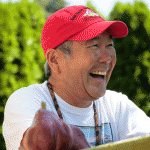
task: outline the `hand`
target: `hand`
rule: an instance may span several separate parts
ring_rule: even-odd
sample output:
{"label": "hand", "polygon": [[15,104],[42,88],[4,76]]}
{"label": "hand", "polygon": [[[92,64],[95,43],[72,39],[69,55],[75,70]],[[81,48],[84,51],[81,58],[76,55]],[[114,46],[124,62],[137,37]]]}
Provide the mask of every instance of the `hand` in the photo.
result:
{"label": "hand", "polygon": [[86,140],[85,136],[84,135],[81,130],[77,128],[78,127],[72,125],[68,125],[54,113],[46,110],[38,110],[34,118],[32,126],[27,130],[24,134],[23,140],[21,142],[21,146],[26,150],[48,150],[53,149],[57,150],[62,149],[70,149],[74,150],[86,148],[89,148],[90,146]]}

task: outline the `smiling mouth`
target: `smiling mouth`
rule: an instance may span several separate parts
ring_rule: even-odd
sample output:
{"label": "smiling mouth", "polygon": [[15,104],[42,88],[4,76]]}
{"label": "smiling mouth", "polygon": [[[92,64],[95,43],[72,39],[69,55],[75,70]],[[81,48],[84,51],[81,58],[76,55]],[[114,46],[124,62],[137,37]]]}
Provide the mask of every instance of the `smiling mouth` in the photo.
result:
{"label": "smiling mouth", "polygon": [[101,75],[95,74],[90,73],[90,76],[94,78],[103,78],[104,80],[105,75]]}

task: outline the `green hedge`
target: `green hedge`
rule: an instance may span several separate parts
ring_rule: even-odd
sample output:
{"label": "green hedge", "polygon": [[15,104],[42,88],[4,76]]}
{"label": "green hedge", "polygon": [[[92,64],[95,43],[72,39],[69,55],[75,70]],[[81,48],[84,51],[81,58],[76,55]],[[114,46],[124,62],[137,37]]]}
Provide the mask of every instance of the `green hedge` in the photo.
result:
{"label": "green hedge", "polygon": [[[0,11],[1,9],[0,18],[0,112],[4,112],[4,107],[8,98],[13,92],[22,87],[25,87],[35,83],[40,83],[43,78],[44,74],[44,67],[45,59],[41,45],[41,34],[42,28],[45,22],[45,15],[40,6],[34,2],[30,2],[26,0],[22,0],[21,2],[13,3],[0,3]],[[0,148],[4,147],[4,140],[1,134],[0,139]],[[1,117],[0,123],[1,125],[3,121],[3,117]],[[2,128],[0,128],[0,133],[2,132]],[[3,113],[0,114],[3,116]]]}
{"label": "green hedge", "polygon": [[21,87],[23,87],[39,82],[43,76],[43,67],[45,59],[41,45],[41,33],[45,20],[44,14],[40,7],[34,2],[30,3],[26,0],[16,3],[12,3],[6,4],[0,3],[0,11],[1,9],[0,18],[0,56],[0,89],[1,105],[3,105],[2,102],[5,104],[8,98],[13,92]]}

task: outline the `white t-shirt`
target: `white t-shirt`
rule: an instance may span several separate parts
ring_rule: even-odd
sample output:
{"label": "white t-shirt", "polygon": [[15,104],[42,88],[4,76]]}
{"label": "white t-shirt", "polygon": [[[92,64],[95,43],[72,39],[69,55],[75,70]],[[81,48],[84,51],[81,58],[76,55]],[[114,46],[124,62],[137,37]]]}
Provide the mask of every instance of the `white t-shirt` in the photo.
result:
{"label": "white t-shirt", "polygon": [[[120,93],[108,90],[107,90],[104,96],[95,101],[98,112],[99,126],[102,144],[118,141],[124,139],[131,137],[140,136],[144,136],[150,133],[150,118],[146,116],[146,114],[124,95]],[[53,112],[57,114],[51,97],[47,85],[47,81],[43,82],[45,83],[31,85],[27,87],[22,88],[14,92],[9,98],[7,102],[5,107],[3,127],[3,134],[6,144],[7,150],[17,150],[20,145],[21,140],[24,132],[31,126],[33,119],[36,113],[41,107],[41,101],[46,102],[46,109]],[[84,134],[88,141],[91,146],[95,146],[96,139],[95,134],[95,128],[94,115],[93,104],[86,108],[81,108],[75,107],[67,103],[63,100],[55,93],[56,98],[61,111],[63,116],[63,120],[68,124],[72,124],[78,126]]]}

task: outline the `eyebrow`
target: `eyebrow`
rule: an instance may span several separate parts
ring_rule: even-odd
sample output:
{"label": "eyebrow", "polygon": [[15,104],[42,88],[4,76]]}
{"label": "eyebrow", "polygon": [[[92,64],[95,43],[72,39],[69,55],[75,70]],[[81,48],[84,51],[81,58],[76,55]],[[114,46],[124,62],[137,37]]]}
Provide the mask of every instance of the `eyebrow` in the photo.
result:
{"label": "eyebrow", "polygon": [[[92,41],[97,40],[101,38],[98,36],[94,38],[86,41],[85,44],[86,45],[90,42],[94,42]],[[109,39],[113,40],[112,35],[110,35]]]}

